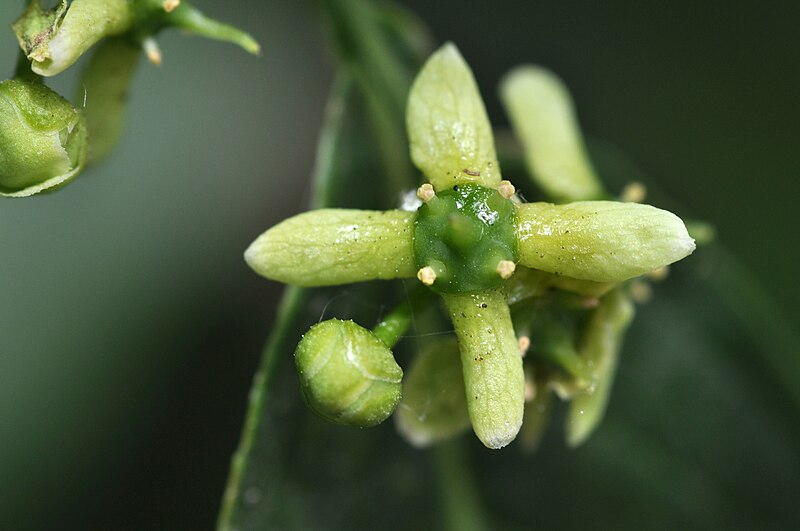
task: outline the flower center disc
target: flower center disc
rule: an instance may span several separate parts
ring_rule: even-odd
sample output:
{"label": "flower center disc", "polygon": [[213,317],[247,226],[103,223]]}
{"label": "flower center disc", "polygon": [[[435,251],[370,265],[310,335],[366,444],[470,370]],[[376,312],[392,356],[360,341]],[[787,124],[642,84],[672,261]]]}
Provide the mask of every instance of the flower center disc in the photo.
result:
{"label": "flower center disc", "polygon": [[438,193],[419,208],[415,224],[414,249],[417,268],[431,267],[437,276],[432,288],[443,293],[459,293],[491,288],[503,282],[497,268],[502,260],[517,261],[516,210],[511,201],[501,196],[496,190],[473,184],[463,184]]}

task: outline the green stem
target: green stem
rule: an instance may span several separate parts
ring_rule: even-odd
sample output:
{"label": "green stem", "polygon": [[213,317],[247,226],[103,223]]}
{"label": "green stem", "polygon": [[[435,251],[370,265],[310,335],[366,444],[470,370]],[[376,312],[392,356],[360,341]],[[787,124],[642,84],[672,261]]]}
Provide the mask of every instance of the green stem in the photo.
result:
{"label": "green stem", "polygon": [[463,441],[458,438],[436,447],[435,452],[435,463],[440,485],[444,511],[444,528],[453,531],[479,531],[489,529],[487,517],[483,508],[474,477],[470,473],[471,468],[468,464]]}
{"label": "green stem", "polygon": [[163,15],[165,24],[184,29],[201,36],[216,40],[228,42],[238,45],[246,51],[256,55],[260,54],[260,45],[251,35],[228,24],[223,23],[210,18],[194,7],[184,2],[172,12]]}
{"label": "green stem", "polygon": [[422,288],[416,288],[408,294],[407,300],[399,304],[388,314],[373,328],[372,333],[390,348],[393,348],[396,344],[403,336],[410,326],[413,321],[414,315],[424,309],[432,298],[430,290]]}

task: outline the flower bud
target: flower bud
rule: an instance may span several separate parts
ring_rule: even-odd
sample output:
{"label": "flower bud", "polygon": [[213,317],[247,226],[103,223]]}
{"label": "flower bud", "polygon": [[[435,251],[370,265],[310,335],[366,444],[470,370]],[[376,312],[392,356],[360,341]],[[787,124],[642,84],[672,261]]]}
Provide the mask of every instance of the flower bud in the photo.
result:
{"label": "flower bud", "polygon": [[295,358],[303,395],[309,407],[322,417],[334,423],[366,427],[377,425],[389,417],[396,407],[401,395],[402,370],[395,361],[390,349],[372,333],[353,322],[334,319],[314,325],[303,337],[296,349]]}
{"label": "flower bud", "polygon": [[464,382],[457,341],[453,337],[431,344],[416,357],[404,381],[403,388],[403,397],[395,417],[397,428],[401,435],[415,447],[426,447],[438,442],[455,436],[467,429],[470,425],[464,386]]}
{"label": "flower bud", "polygon": [[42,8],[40,0],[34,0],[22,16],[12,27],[16,34],[21,47],[31,61],[33,71],[44,76],[53,76],[62,72],[72,65],[90,48],[105,36],[122,33],[130,28],[133,18],[130,1],[126,0],[73,0],[67,7],[67,2],[62,0],[55,9],[49,10]]}
{"label": "flower bud", "polygon": [[626,294],[620,289],[616,289],[602,298],[600,306],[593,311],[586,326],[580,353],[591,373],[592,386],[575,396],[570,405],[566,426],[567,443],[572,447],[577,447],[585,441],[599,424],[604,415],[613,383],[625,333],[634,315],[634,306]]}
{"label": "flower bud", "polygon": [[87,151],[87,139],[85,122],[80,113],[63,98],[42,84],[15,80],[0,81],[0,195],[12,197],[26,197],[64,184],[76,176],[85,167]]}

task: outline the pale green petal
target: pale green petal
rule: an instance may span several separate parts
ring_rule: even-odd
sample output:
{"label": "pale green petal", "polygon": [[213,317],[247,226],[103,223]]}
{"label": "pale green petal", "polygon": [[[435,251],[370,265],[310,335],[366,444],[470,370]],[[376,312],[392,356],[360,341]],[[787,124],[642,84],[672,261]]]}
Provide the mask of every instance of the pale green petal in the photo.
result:
{"label": "pale green petal", "polygon": [[522,360],[504,294],[499,289],[461,294],[443,294],[459,343],[469,415],[476,434],[487,448],[498,449],[509,444],[516,436],[521,426],[524,406],[524,377]]}
{"label": "pale green petal", "polygon": [[521,265],[579,279],[601,282],[617,282],[640,275],[682,259],[693,252],[696,246],[679,217],[669,212],[647,205],[606,201],[588,201],[561,205],[545,203],[532,203],[520,205],[518,211],[518,229],[520,260]]}
{"label": "pale green petal", "polygon": [[407,441],[416,447],[427,447],[437,442],[451,438],[467,429],[470,425],[464,388],[463,374],[457,341],[452,337],[445,340],[433,342],[417,355],[403,382],[403,396],[394,417],[398,431]]}
{"label": "pale green petal", "polygon": [[560,79],[548,70],[536,66],[526,65],[517,68],[505,77],[501,85],[500,93],[513,127],[523,146],[529,171],[542,189],[556,201],[573,201],[601,198],[602,188],[587,158],[582,137],[578,126],[569,92]]}
{"label": "pale green petal", "polygon": [[589,389],[575,396],[571,403],[566,425],[567,443],[574,448],[584,442],[599,424],[604,415],[613,383],[620,351],[626,330],[634,315],[634,307],[628,296],[619,288],[601,299],[601,305],[593,311],[584,334],[581,354],[591,371],[593,382]]}
{"label": "pale green petal", "polygon": [[501,179],[495,151],[492,131],[485,109],[472,73],[456,47],[448,42],[430,57],[413,84],[408,100],[407,123],[412,158],[415,164],[430,181],[437,191],[464,182],[473,182],[489,187],[496,187]]}
{"label": "pale green petal", "polygon": [[408,278],[416,275],[413,254],[413,224],[416,214],[403,211],[370,211],[339,209],[323,209],[309,212],[287,219],[264,233],[254,241],[245,253],[245,259],[252,269],[264,277],[289,284],[304,286],[336,285],[378,279]]}

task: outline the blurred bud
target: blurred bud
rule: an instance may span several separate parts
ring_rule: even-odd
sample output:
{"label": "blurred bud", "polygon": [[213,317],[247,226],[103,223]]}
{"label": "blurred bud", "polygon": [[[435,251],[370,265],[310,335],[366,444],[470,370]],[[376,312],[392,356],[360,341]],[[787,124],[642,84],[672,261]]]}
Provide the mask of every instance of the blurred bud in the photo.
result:
{"label": "blurred bud", "polygon": [[60,73],[76,62],[83,54],[103,37],[121,33],[129,29],[133,19],[131,4],[128,0],[74,0],[67,6],[66,0],[61,0],[54,9],[43,9],[40,0],[33,0],[19,19],[12,26],[21,47],[32,63],[33,72],[45,76],[52,76]]}
{"label": "blurred bud", "polygon": [[566,428],[568,444],[575,448],[585,441],[599,424],[604,415],[613,383],[624,336],[634,314],[634,307],[627,295],[621,288],[611,292],[602,299],[599,307],[593,310],[584,332],[581,354],[591,373],[593,384],[589,389],[576,395],[570,405]]}
{"label": "blurred bud", "polygon": [[470,422],[467,407],[462,370],[457,342],[454,337],[431,344],[416,357],[404,382],[402,400],[395,416],[398,431],[409,443],[417,447],[426,447],[455,436],[469,428]]}
{"label": "blurred bud", "polygon": [[80,173],[86,164],[87,138],[85,122],[81,115],[70,103],[42,84],[16,80],[0,81],[0,196],[25,197],[63,185]]}
{"label": "blurred bud", "polygon": [[532,65],[525,65],[517,68],[507,75],[501,84],[500,94],[514,128],[524,148],[528,167],[536,182],[549,196],[558,201],[573,201],[600,198],[603,194],[602,187],[597,179],[586,154],[582,137],[576,118],[570,94],[560,79],[548,70]]}
{"label": "blurred bud", "polygon": [[303,337],[296,349],[295,358],[303,395],[309,407],[325,419],[335,423],[366,427],[377,425],[387,419],[395,409],[400,399],[402,371],[395,361],[391,351],[384,343],[369,331],[351,321],[332,319],[313,326]]}
{"label": "blurred bud", "polygon": [[93,164],[106,157],[118,143],[124,125],[130,84],[140,58],[140,50],[124,37],[105,39],[93,54],[82,76],[80,99],[86,100],[83,112],[86,120],[90,141],[90,157]]}

